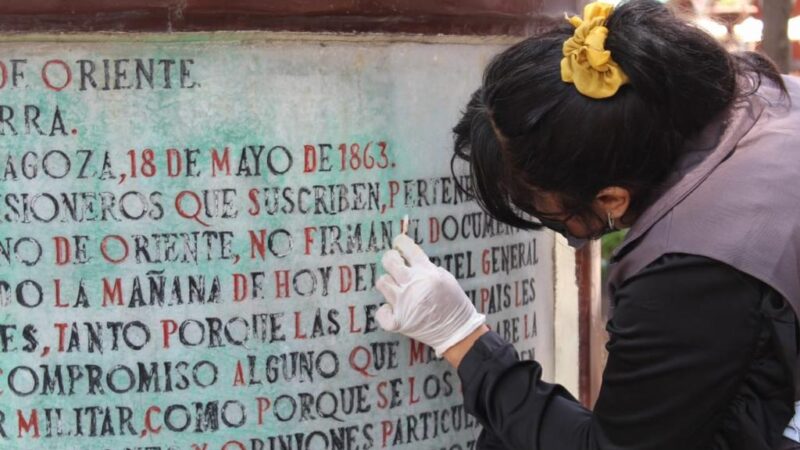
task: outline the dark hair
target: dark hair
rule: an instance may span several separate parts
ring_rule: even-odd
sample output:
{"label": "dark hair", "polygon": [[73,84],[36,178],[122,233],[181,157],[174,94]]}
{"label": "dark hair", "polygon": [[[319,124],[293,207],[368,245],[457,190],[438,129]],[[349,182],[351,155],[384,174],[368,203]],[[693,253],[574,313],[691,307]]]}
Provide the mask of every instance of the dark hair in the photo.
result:
{"label": "dark hair", "polygon": [[[585,211],[600,190],[609,186],[627,187],[632,193],[631,207],[634,211],[643,209],[657,186],[664,181],[681,155],[684,142],[702,129],[740,97],[752,94],[759,86],[763,77],[776,83],[785,94],[785,87],[775,66],[765,58],[754,53],[731,54],[704,31],[676,17],[665,6],[654,0],[634,0],[617,7],[607,21],[608,37],[605,46],[630,80],[612,97],[598,100],[583,96],[572,84],[562,82],[560,68],[563,43],[573,35],[574,28],[568,23],[522,41],[496,56],[485,70],[482,87],[473,94],[455,129],[455,157],[469,162],[472,184],[470,191],[485,210],[499,221],[522,228],[539,228],[538,223],[530,219],[531,210],[527,202],[533,189],[560,193],[567,207],[575,211]],[[741,90],[739,79],[750,79],[749,89]]]}

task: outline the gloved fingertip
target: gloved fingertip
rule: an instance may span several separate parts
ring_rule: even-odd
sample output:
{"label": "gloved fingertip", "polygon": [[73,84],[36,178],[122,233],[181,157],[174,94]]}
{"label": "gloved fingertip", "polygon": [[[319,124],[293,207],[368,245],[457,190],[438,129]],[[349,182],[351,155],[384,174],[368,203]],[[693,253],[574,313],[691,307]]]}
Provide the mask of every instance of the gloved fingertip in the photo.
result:
{"label": "gloved fingertip", "polygon": [[397,250],[389,250],[384,255],[382,259],[382,264],[387,273],[392,277],[393,281],[397,284],[403,284],[409,281],[410,275],[405,261],[401,255]]}
{"label": "gloved fingertip", "polygon": [[406,235],[397,235],[393,241],[393,246],[409,264],[417,264],[429,261],[427,256],[422,248],[415,243],[413,239]]}
{"label": "gloved fingertip", "polygon": [[394,305],[397,301],[398,293],[398,288],[396,284],[390,275],[384,274],[376,280],[375,288],[383,295],[386,300],[390,305]]}
{"label": "gloved fingertip", "polygon": [[405,234],[400,234],[395,236],[392,243],[394,248],[397,248],[401,246],[401,244],[413,243],[413,241],[410,237]]}
{"label": "gloved fingertip", "polygon": [[389,304],[385,304],[380,307],[376,313],[375,317],[380,326],[385,330],[393,332],[398,330],[400,326],[399,322],[394,314],[393,307]]}
{"label": "gloved fingertip", "polygon": [[391,275],[387,274],[383,274],[376,280],[375,285],[376,289],[378,289],[381,293],[385,294],[390,285],[393,281]]}
{"label": "gloved fingertip", "polygon": [[390,249],[384,253],[381,259],[382,264],[385,269],[387,267],[387,263],[390,264],[392,260],[398,258],[402,261],[402,257],[398,251],[394,249]]}

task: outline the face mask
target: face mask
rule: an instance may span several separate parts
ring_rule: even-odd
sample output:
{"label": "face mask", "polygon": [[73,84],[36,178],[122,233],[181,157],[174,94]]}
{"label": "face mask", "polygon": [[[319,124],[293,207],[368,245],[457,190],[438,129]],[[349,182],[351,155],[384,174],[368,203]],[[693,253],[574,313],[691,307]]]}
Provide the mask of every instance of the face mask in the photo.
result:
{"label": "face mask", "polygon": [[566,221],[560,221],[538,218],[537,220],[545,227],[565,237],[569,245],[577,250],[583,247],[588,241],[587,239],[577,238],[570,234],[565,224]]}
{"label": "face mask", "polygon": [[616,231],[609,222],[600,218],[603,227],[601,230],[586,238],[581,238],[572,236],[565,224],[569,218],[563,221],[558,221],[543,219],[538,219],[541,224],[547,228],[552,230],[560,234],[566,238],[568,245],[578,250],[582,248],[590,241],[600,239],[605,235]]}
{"label": "face mask", "polygon": [[590,240],[585,238],[578,238],[568,234],[565,236],[569,246],[573,247],[575,250],[579,250],[583,248]]}

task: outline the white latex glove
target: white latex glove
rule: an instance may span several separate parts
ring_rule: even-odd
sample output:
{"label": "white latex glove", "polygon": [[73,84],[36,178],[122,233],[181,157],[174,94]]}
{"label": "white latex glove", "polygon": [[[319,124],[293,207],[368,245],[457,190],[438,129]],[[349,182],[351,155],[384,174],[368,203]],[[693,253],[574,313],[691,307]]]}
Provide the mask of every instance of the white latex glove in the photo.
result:
{"label": "white latex glove", "polygon": [[485,316],[477,311],[458,283],[454,276],[444,269],[433,264],[423,250],[406,235],[398,235],[393,242],[394,249],[386,252],[381,261],[387,273],[376,280],[376,287],[384,296],[387,302],[376,312],[376,319],[384,330],[400,333],[430,346],[435,350],[437,357],[441,357],[445,351],[465,338],[479,327],[485,323]]}

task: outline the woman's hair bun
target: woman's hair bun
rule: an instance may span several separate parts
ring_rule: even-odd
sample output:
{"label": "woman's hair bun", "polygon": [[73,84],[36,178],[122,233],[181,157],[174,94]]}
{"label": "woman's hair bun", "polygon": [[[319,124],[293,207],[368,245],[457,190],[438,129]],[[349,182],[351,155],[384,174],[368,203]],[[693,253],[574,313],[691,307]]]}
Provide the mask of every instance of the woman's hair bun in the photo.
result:
{"label": "woman's hair bun", "polygon": [[684,151],[684,143],[732,105],[734,101],[755,91],[764,79],[773,81],[785,92],[780,75],[767,59],[754,54],[732,55],[702,29],[674,15],[666,6],[655,0],[631,0],[618,6],[606,20],[607,35],[605,47],[629,79],[611,97],[599,99],[583,96],[573,84],[562,81],[561,64],[564,42],[573,36],[575,28],[567,22],[517,43],[495,57],[485,70],[482,86],[473,96],[455,130],[455,157],[469,161],[472,180],[471,190],[483,207],[496,219],[516,226],[535,227],[536,223],[523,213],[533,211],[528,202],[534,190],[558,192],[567,208],[577,212],[586,211],[599,190],[609,186],[628,187],[633,193],[631,208],[640,210],[673,168]]}

